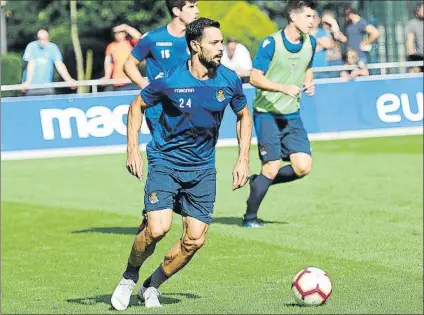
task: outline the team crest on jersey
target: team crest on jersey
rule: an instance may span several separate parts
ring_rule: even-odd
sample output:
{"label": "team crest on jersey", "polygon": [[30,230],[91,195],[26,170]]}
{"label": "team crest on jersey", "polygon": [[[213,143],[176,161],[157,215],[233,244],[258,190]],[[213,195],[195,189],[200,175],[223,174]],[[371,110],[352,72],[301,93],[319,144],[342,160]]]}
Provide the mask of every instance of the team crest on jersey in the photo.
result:
{"label": "team crest on jersey", "polygon": [[149,201],[151,204],[155,204],[159,202],[157,195],[157,193],[155,192],[153,192],[149,194]]}
{"label": "team crest on jersey", "polygon": [[225,99],[225,95],[224,90],[221,89],[217,91],[216,96],[216,97],[219,102],[223,102]]}
{"label": "team crest on jersey", "polygon": [[260,148],[260,152],[261,156],[265,156],[267,153],[267,152],[264,146],[261,146]]}

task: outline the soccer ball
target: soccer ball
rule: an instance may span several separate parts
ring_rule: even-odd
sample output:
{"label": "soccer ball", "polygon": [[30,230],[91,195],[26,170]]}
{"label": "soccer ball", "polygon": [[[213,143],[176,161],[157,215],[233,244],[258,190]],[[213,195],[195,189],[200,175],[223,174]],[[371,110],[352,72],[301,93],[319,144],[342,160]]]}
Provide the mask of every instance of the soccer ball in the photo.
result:
{"label": "soccer ball", "polygon": [[326,303],[330,296],[332,292],[332,285],[329,277],[327,273],[319,268],[313,267],[309,267],[303,269],[297,273],[292,283],[292,290],[294,297],[299,305],[306,306],[316,306],[321,305]]}

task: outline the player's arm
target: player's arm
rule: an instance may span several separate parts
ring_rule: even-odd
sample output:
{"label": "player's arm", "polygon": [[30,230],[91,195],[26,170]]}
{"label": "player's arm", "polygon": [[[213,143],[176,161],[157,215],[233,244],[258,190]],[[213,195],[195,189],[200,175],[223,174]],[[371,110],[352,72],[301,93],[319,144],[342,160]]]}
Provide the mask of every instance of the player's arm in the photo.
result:
{"label": "player's arm", "polygon": [[239,151],[238,159],[233,171],[233,190],[243,187],[247,182],[250,176],[249,163],[249,154],[252,131],[252,119],[251,115],[245,94],[244,94],[242,82],[238,77],[234,87],[234,94],[230,104],[233,111],[237,115],[236,129]]}
{"label": "player's arm", "polygon": [[239,161],[241,160],[249,162],[249,154],[252,132],[252,119],[250,111],[247,105],[242,110],[237,113],[237,121],[236,125],[237,135],[239,150]]}
{"label": "player's arm", "polygon": [[234,169],[233,174],[233,190],[243,187],[247,182],[250,176],[249,161],[249,154],[252,132],[252,119],[250,111],[248,106],[246,105],[243,109],[236,113],[237,117],[236,129],[237,133],[238,145],[239,153],[238,160]]}
{"label": "player's arm", "polygon": [[140,61],[133,56],[134,55],[129,55],[124,65],[124,71],[128,77],[132,82],[136,84],[142,89],[143,89],[148,85],[148,81],[144,78],[142,76],[140,72],[139,67]]}
{"label": "player's arm", "polygon": [[129,172],[141,180],[142,178],[143,161],[139,149],[139,133],[141,129],[145,108],[156,105],[162,101],[163,91],[165,87],[165,83],[164,79],[153,80],[145,89],[144,88],[131,104],[129,108],[127,122],[127,163],[126,165]]}
{"label": "player's arm", "polygon": [[312,48],[312,56],[305,74],[303,85],[303,89],[302,90],[309,96],[313,96],[315,93],[315,86],[313,81],[314,77],[312,69],[312,66],[315,55],[317,44],[318,44],[316,39],[312,36],[310,36]]}
{"label": "player's arm", "polygon": [[292,85],[287,85],[271,81],[265,75],[263,71],[257,69],[253,69],[251,73],[250,80],[250,84],[260,89],[267,91],[276,92],[280,92],[289,95],[293,97],[297,97],[301,90],[298,86]]}
{"label": "player's arm", "polygon": [[141,129],[142,125],[143,117],[146,104],[143,100],[140,95],[138,95],[131,104],[129,108],[127,122],[127,159],[126,166],[129,172],[140,180],[142,179],[143,160],[142,159],[139,148],[139,133]]}
{"label": "player's arm", "polygon": [[152,43],[149,37],[149,33],[145,33],[134,48],[124,64],[124,71],[131,81],[136,84],[142,89],[143,89],[148,85],[148,81],[144,78],[142,76],[139,70],[139,64],[147,57],[150,52],[150,50]]}
{"label": "player's arm", "polygon": [[287,94],[296,98],[302,89],[294,85],[286,85],[276,82],[270,80],[264,75],[268,70],[274,54],[275,48],[275,42],[273,38],[267,37],[261,44],[258,50],[258,52],[253,63],[253,68],[251,72],[250,79],[250,84],[258,88],[266,91],[275,92],[279,92]]}
{"label": "player's arm", "polygon": [[313,72],[311,68],[310,68],[306,70],[304,81],[304,85],[303,89],[308,96],[313,96],[315,93],[315,86],[313,82]]}

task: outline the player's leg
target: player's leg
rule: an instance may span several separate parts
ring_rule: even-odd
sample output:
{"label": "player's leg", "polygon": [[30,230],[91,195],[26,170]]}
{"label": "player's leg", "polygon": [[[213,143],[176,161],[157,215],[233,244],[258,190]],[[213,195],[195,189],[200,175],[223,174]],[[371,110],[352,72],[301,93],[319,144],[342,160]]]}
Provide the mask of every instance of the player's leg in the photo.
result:
{"label": "player's leg", "polygon": [[126,269],[120,282],[113,293],[111,299],[112,306],[118,310],[124,310],[128,307],[131,295],[139,279],[139,272],[140,268],[145,261],[154,251],[156,245],[170,229],[172,221],[172,209],[164,209],[166,210],[154,211],[147,213],[147,221],[145,226],[135,239],[131,250]]}
{"label": "player's leg", "polygon": [[252,176],[250,180],[250,194],[247,203],[247,208],[242,223],[244,227],[260,227],[264,225],[257,217],[260,205],[280,168],[281,150],[281,144],[280,140],[281,136],[281,130],[283,127],[276,117],[269,114],[263,114],[254,112],[254,121],[258,142],[259,157],[262,163],[262,169],[261,174]]}
{"label": "player's leg", "polygon": [[297,117],[298,118],[289,119],[286,127],[283,132],[282,143],[282,157],[284,161],[290,161],[292,164],[286,165],[279,170],[272,184],[287,183],[302,178],[310,173],[312,166],[312,157],[309,139],[303,125],[301,118]]}
{"label": "player's leg", "polygon": [[[203,245],[205,241],[205,236],[208,229],[208,224],[190,216],[183,214],[183,233],[181,239],[176,242],[167,252],[163,262],[143,284],[143,290],[140,292],[146,301],[146,307],[160,306],[156,300],[160,293],[157,291],[162,284],[188,264],[188,263],[194,255]],[[148,301],[149,299],[147,289],[153,288],[157,290],[152,290],[156,295],[153,301]]]}
{"label": "player's leg", "polygon": [[187,265],[196,252],[202,247],[205,241],[205,236],[212,217],[216,191],[216,171],[212,169],[192,172],[180,172],[182,185],[189,185],[180,196],[179,202],[182,208],[183,220],[183,231],[181,239],[174,244],[166,254],[163,262],[147,280],[143,284],[143,288],[141,292],[145,299],[146,307],[159,307],[160,305],[158,298],[160,294],[158,290],[159,286]]}
{"label": "player's leg", "polygon": [[172,209],[177,188],[170,172],[165,169],[159,168],[149,167],[148,176],[145,189],[145,209],[147,219],[140,229],[134,241],[128,261],[126,269],[120,282],[113,293],[111,300],[113,307],[118,310],[123,310],[127,308],[133,291],[139,278],[139,272],[140,268],[144,262],[153,252],[156,245],[170,229],[172,222]]}

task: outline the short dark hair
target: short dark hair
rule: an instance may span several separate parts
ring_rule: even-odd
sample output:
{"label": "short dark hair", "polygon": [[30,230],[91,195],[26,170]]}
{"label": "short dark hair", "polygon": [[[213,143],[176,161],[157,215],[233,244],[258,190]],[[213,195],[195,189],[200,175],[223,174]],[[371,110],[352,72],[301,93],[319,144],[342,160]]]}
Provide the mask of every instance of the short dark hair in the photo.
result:
{"label": "short dark hair", "polygon": [[293,11],[302,9],[307,7],[313,9],[311,10],[315,10],[316,9],[316,5],[315,1],[311,0],[288,0],[286,6],[285,11],[288,22],[291,22],[290,17],[290,15]]}
{"label": "short dark hair", "polygon": [[172,17],[174,17],[174,15],[172,11],[172,9],[176,7],[177,8],[180,10],[185,6],[187,2],[190,3],[194,3],[198,1],[196,0],[166,0],[166,5],[169,12]]}
{"label": "short dark hair", "polygon": [[350,5],[345,5],[347,6],[343,7],[342,12],[343,17],[347,17],[348,15],[352,13],[353,14],[359,14],[359,12]]}
{"label": "short dark hair", "polygon": [[217,28],[220,29],[220,23],[216,21],[212,20],[208,18],[199,18],[188,25],[186,31],[186,38],[187,44],[191,52],[192,50],[190,43],[190,42],[194,40],[197,41],[201,39],[204,35],[204,30],[209,27]]}

